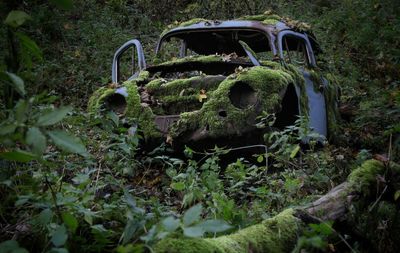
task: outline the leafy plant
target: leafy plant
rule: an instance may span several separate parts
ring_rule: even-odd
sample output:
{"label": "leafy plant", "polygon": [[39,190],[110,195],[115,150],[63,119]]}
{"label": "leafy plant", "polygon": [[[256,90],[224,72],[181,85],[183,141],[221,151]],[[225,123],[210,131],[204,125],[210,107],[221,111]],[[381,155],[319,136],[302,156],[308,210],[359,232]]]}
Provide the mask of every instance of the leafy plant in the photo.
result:
{"label": "leafy plant", "polygon": [[178,231],[182,231],[184,236],[197,238],[198,237],[203,237],[205,233],[209,233],[213,234],[223,232],[228,230],[233,227],[223,220],[213,219],[202,220],[201,216],[203,208],[201,204],[197,204],[188,209],[183,215],[182,218],[176,218],[172,216],[165,218],[159,223],[153,226],[149,231],[147,235],[141,237],[142,240],[147,244],[164,238],[169,235]]}
{"label": "leafy plant", "polygon": [[307,250],[307,252],[314,252],[327,251],[329,244],[329,239],[333,234],[332,223],[326,222],[325,223],[315,224],[309,224],[309,227],[304,232],[302,236],[298,238],[297,244],[293,252],[302,252],[303,250]]}

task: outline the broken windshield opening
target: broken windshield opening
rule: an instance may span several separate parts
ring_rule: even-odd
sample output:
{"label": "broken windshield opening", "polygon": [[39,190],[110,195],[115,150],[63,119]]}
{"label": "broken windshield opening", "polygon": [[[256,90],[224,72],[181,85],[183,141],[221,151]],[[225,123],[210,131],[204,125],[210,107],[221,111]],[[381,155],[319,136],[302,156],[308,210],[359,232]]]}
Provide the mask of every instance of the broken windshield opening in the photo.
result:
{"label": "broken windshield opening", "polygon": [[159,61],[173,60],[175,58],[181,58],[186,56],[201,55],[208,55],[223,54],[228,55],[234,53],[238,56],[246,58],[247,56],[239,42],[240,41],[244,41],[255,53],[257,58],[261,60],[272,60],[273,56],[269,44],[268,36],[263,32],[251,30],[219,30],[217,31],[194,31],[178,33],[166,38],[161,38],[159,50],[157,53]]}

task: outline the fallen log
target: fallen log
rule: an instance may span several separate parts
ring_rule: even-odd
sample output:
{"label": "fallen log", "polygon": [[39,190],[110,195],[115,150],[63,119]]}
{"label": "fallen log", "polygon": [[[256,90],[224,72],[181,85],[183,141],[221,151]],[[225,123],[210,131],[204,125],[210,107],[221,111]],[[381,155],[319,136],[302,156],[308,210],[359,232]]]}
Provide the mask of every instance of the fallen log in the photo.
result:
{"label": "fallen log", "polygon": [[[211,238],[165,238],[155,245],[154,252],[195,252],[212,253],[271,252],[290,252],[295,248],[298,237],[309,224],[325,221],[341,222],[345,221],[352,225],[351,229],[365,226],[362,222],[369,221],[379,217],[382,208],[387,211],[383,216],[387,218],[388,214],[392,220],[390,222],[394,224],[391,228],[394,232],[387,237],[381,239],[377,244],[372,242],[372,250],[398,252],[399,248],[395,243],[400,239],[399,226],[400,214],[396,206],[385,199],[393,199],[393,195],[382,197],[390,192],[386,189],[393,187],[397,188],[399,184],[400,165],[386,163],[376,160],[369,160],[355,170],[348,176],[347,181],[334,188],[325,195],[309,205],[293,209],[286,209],[274,217],[267,219],[260,223],[240,230],[232,234]],[[366,234],[372,231],[376,238],[377,237],[373,227],[367,229]],[[386,190],[382,191],[383,182]],[[366,239],[373,240],[366,235]],[[375,226],[380,222],[374,222]],[[397,200],[396,195],[393,200]]]}

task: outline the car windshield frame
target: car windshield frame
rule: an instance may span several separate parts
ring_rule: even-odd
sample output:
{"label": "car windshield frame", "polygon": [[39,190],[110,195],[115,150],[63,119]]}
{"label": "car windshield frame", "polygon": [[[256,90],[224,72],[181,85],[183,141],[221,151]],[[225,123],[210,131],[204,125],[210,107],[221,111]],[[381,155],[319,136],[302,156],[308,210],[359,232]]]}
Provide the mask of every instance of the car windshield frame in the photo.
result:
{"label": "car windshield frame", "polygon": [[[224,21],[226,22],[217,23],[217,26],[207,22],[203,22],[185,27],[179,27],[172,29],[161,36],[157,44],[155,52],[156,55],[159,55],[164,44],[170,39],[175,37],[184,40],[184,39],[178,36],[186,34],[203,33],[223,32],[227,32],[231,31],[233,32],[250,31],[256,32],[266,37],[267,41],[267,46],[272,55],[277,55],[277,49],[275,45],[275,37],[273,34],[271,26],[262,25],[261,23],[252,21]],[[178,53],[182,56],[181,52]]]}

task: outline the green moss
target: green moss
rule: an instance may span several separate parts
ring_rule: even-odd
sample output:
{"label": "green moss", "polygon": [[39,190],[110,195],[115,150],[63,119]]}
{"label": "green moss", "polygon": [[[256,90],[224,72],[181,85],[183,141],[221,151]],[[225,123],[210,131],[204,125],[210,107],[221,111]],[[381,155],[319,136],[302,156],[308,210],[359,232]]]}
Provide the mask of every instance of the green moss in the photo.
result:
{"label": "green moss", "polygon": [[[221,137],[233,135],[239,135],[255,128],[256,117],[263,111],[273,113],[280,109],[282,98],[282,93],[290,83],[300,88],[301,95],[300,100],[300,111],[303,116],[308,116],[308,102],[304,86],[304,80],[298,69],[290,65],[282,66],[278,63],[270,61],[262,61],[263,66],[258,66],[242,69],[238,69],[236,73],[227,77],[203,75],[184,79],[179,79],[169,82],[161,78],[150,81],[145,87],[148,92],[158,103],[151,108],[145,105],[141,105],[141,99],[138,90],[138,83],[149,79],[149,74],[145,71],[136,79],[123,83],[122,86],[126,87],[129,95],[127,99],[127,108],[125,112],[125,117],[136,119],[146,139],[161,136],[154,123],[155,111],[158,115],[173,114],[178,114],[184,111],[194,111],[182,114],[180,119],[170,128],[170,134],[174,139],[193,131],[208,128],[207,135],[211,137]],[[243,109],[233,105],[229,95],[232,87],[237,85],[250,87],[254,90],[256,101]],[[105,97],[115,93],[113,89],[102,88],[98,90],[90,100],[90,110],[98,113]],[[203,61],[207,62],[224,61],[222,56],[213,55],[209,56],[191,57],[163,64],[172,65],[178,62]],[[206,98],[202,102],[198,100],[201,90],[205,91]],[[225,111],[227,115],[223,117],[219,116],[219,111]]]}
{"label": "green moss", "polygon": [[[266,24],[267,25],[276,24],[280,20],[282,19],[279,15],[275,14],[270,10],[268,10],[263,13],[264,14],[253,15],[249,15],[243,16],[237,19],[240,20],[259,21]],[[271,22],[271,23],[269,22],[270,20]]]}
{"label": "green moss", "polygon": [[296,86],[299,88],[300,92],[299,102],[300,106],[300,112],[301,116],[303,116],[306,121],[309,119],[309,111],[308,98],[305,87],[305,81],[303,75],[296,66],[295,66],[291,64],[285,64],[285,69],[290,72],[295,81]]}
{"label": "green moss", "polygon": [[180,114],[182,112],[188,112],[198,110],[200,109],[203,103],[199,101],[199,96],[197,93],[196,95],[174,96],[167,96],[160,98],[162,101],[163,114],[172,115]]}
{"label": "green moss", "polygon": [[286,24],[288,26],[294,30],[296,31],[303,32],[310,32],[311,30],[311,25],[310,25],[307,23],[296,20],[291,19],[287,17],[286,17],[282,19]]}
{"label": "green moss", "polygon": [[277,22],[282,22],[286,23],[287,26],[297,31],[307,32],[311,30],[311,26],[307,23],[291,19],[287,17],[282,17],[276,14],[274,14],[270,9],[262,14],[249,16],[244,16],[237,19],[240,20],[258,21],[265,25],[276,25]]}
{"label": "green moss", "polygon": [[347,180],[353,190],[367,194],[369,193],[372,185],[376,182],[376,178],[378,174],[382,174],[384,171],[384,167],[383,163],[377,160],[368,160],[355,170],[349,175]]}
{"label": "green moss", "polygon": [[145,86],[148,92],[153,92],[157,90],[161,87],[161,85],[167,82],[165,79],[161,78],[157,79],[155,79],[151,81]]}
{"label": "green moss", "polygon": [[239,42],[243,48],[244,47],[247,51],[249,51],[255,58],[257,55],[250,47],[247,43],[241,40],[239,40]]}
{"label": "green moss", "polygon": [[[248,15],[240,17],[234,20],[249,21],[256,21],[260,22],[265,25],[276,25],[277,22],[283,22],[287,24],[291,28],[298,31],[307,32],[311,30],[311,26],[307,23],[291,19],[286,17],[282,17],[274,13],[270,10],[266,10],[263,14],[253,15]],[[202,22],[210,22],[212,21],[202,18],[195,18],[190,20],[182,22],[176,22],[167,26],[167,28],[162,32],[161,37],[168,33],[172,29],[179,27],[185,27]]]}
{"label": "green moss", "polygon": [[132,79],[132,81],[123,82],[123,86],[127,88],[128,97],[126,98],[127,106],[125,116],[128,118],[132,118],[137,120],[139,128],[143,133],[143,135],[146,140],[152,138],[157,138],[161,136],[161,135],[156,126],[154,122],[155,116],[152,111],[150,107],[141,105],[141,100],[136,81]]}
{"label": "green moss", "polygon": [[148,71],[140,71],[138,77],[134,79],[137,83],[147,82],[149,78],[149,74],[150,75]]}
{"label": "green moss", "polygon": [[180,253],[178,252],[187,253],[222,253],[226,252],[222,250],[215,245],[209,243],[209,241],[202,239],[185,239],[165,239],[158,243],[154,248],[154,252],[163,253]]}
{"label": "green moss", "polygon": [[259,15],[249,15],[243,16],[239,18],[238,19],[238,20],[242,20],[257,21],[262,21],[266,19],[266,15],[262,14],[257,14]]}
{"label": "green moss", "polygon": [[184,27],[188,26],[202,22],[205,22],[209,20],[202,18],[195,18],[187,21],[185,21],[179,24],[180,27]]}
{"label": "green moss", "polygon": [[262,24],[267,25],[275,25],[278,21],[279,23],[279,20],[273,19],[263,19],[265,20],[261,21]]}
{"label": "green moss", "polygon": [[207,19],[199,18],[195,18],[190,20],[182,22],[177,22],[168,25],[166,29],[162,32],[161,36],[165,35],[166,33],[175,28],[181,27],[185,27],[202,22],[204,22],[208,21]]}
{"label": "green moss", "polygon": [[123,87],[126,87],[126,90],[128,94],[128,97],[126,98],[127,108],[125,114],[126,117],[134,118],[138,118],[141,112],[141,106],[140,102],[141,102],[140,96],[138,91],[138,87],[136,81],[131,80],[133,81],[127,81],[122,84]]}
{"label": "green moss", "polygon": [[114,92],[116,91],[112,88],[105,87],[101,87],[93,93],[93,95],[89,98],[88,107],[88,112],[90,116],[94,116],[98,115],[101,111],[101,106],[102,108],[105,98],[106,98],[112,94],[116,93]]}
{"label": "green moss", "polygon": [[[161,136],[154,122],[154,115],[151,108],[142,106],[141,103],[141,99],[138,90],[137,79],[133,80],[122,83],[122,87],[126,87],[126,90],[128,94],[126,98],[126,108],[124,112],[124,117],[129,118],[135,120],[138,124],[139,128],[143,133],[145,139],[153,138]],[[88,110],[89,114],[93,116],[95,115],[100,116],[102,107],[107,97],[115,93],[115,88],[110,88],[104,87],[99,89],[93,94],[89,100]],[[142,78],[148,78],[148,74],[144,73],[141,80],[145,80]]]}
{"label": "green moss", "polygon": [[340,114],[338,108],[338,90],[339,88],[336,79],[330,74],[326,75],[326,76],[328,83],[324,90],[324,95],[327,107],[326,108],[327,112],[328,128],[329,134],[331,139],[339,134],[340,130],[339,124],[337,123],[340,123]]}
{"label": "green moss", "polygon": [[179,79],[168,82],[162,79],[157,79],[149,83],[146,87],[147,91],[152,94],[158,96],[172,95],[179,96],[182,92],[186,93],[185,90],[196,90],[197,95],[202,88],[207,91],[216,89],[219,84],[224,78],[220,76],[207,76],[203,75],[184,79]]}
{"label": "green moss", "polygon": [[254,253],[259,252],[288,252],[292,250],[296,242],[297,235],[303,225],[301,221],[295,217],[293,209],[287,209],[276,216],[266,220],[259,224],[248,227],[230,235],[215,238],[199,239],[175,239],[171,238],[165,239],[158,243],[154,248],[155,252],[206,252],[237,253],[250,252]]}

